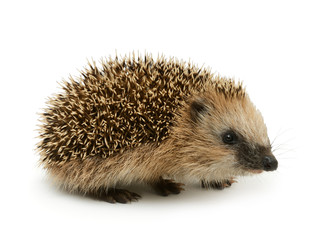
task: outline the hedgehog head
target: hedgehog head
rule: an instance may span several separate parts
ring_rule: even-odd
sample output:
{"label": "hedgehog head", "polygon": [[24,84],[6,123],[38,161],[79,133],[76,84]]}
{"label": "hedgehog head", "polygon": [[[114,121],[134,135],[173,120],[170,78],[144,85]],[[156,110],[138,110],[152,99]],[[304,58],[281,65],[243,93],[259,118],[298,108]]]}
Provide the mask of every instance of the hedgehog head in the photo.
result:
{"label": "hedgehog head", "polygon": [[186,110],[186,118],[189,119],[185,128],[185,143],[188,147],[190,156],[193,156],[195,164],[199,165],[201,176],[223,176],[224,179],[230,176],[245,175],[252,173],[260,173],[263,171],[272,171],[277,169],[278,163],[271,151],[271,145],[267,133],[267,129],[261,114],[252,103],[240,84],[236,85],[232,82],[225,81],[228,86],[222,86],[218,82],[215,89],[213,87],[201,93],[197,93],[188,104]]}

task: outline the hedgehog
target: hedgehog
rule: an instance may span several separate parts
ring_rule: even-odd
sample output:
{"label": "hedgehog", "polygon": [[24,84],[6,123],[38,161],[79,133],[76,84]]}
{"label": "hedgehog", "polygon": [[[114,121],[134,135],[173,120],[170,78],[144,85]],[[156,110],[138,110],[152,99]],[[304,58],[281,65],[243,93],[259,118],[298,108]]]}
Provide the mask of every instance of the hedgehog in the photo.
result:
{"label": "hedgehog", "polygon": [[99,66],[93,61],[80,72],[80,77],[70,77],[61,83],[61,92],[49,98],[46,107],[41,114],[39,133],[40,141],[36,146],[40,156],[40,163],[54,183],[68,192],[80,194],[111,203],[126,203],[138,200],[141,196],[125,188],[133,184],[141,184],[150,186],[159,194],[163,196],[180,193],[184,188],[184,184],[197,183],[204,189],[223,189],[235,182],[237,177],[258,174],[264,171],[275,171],[279,165],[272,151],[272,147],[262,115],[251,101],[242,83],[213,73],[210,69],[200,68],[190,62],[161,56],[156,59],[146,53],[144,56],[112,57],[102,59]]}

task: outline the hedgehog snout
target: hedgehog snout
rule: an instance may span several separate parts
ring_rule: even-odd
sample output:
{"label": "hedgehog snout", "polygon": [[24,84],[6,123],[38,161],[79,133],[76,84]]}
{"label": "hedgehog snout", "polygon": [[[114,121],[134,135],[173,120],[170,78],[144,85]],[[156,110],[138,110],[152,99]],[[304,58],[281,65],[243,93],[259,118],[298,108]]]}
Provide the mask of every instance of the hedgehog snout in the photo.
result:
{"label": "hedgehog snout", "polygon": [[277,169],[278,167],[278,162],[276,158],[274,157],[276,156],[271,155],[267,155],[263,157],[263,162],[264,170],[267,171],[273,171]]}

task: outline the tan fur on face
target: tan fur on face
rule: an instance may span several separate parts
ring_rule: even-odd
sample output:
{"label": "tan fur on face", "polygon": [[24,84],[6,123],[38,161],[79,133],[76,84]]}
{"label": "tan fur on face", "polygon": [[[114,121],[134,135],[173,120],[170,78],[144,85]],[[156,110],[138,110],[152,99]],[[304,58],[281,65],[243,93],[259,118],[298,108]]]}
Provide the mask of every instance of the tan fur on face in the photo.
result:
{"label": "tan fur on face", "polygon": [[205,93],[209,103],[213,107],[211,108],[212,114],[213,128],[219,135],[222,130],[231,128],[235,130],[240,132],[248,141],[248,142],[266,146],[270,145],[269,139],[267,133],[267,129],[262,116],[260,112],[256,108],[247,95],[242,98],[226,98],[222,95],[209,93]]}

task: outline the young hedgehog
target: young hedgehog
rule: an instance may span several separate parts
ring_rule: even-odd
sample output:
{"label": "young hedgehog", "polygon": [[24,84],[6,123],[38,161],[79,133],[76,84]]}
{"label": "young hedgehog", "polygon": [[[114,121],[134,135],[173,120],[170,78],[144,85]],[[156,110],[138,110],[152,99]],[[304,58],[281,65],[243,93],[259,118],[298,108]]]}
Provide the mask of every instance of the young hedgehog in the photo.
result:
{"label": "young hedgehog", "polygon": [[234,177],[276,170],[278,163],[271,151],[271,146],[261,113],[255,108],[241,84],[236,84],[233,80],[211,74],[209,70],[197,68],[191,64],[161,57],[154,61],[151,56],[104,60],[100,69],[93,63],[81,73],[81,78],[62,83],[63,92],[49,99],[47,108],[42,115],[42,124],[40,130],[40,142],[38,146],[42,164],[54,181],[61,187],[69,191],[83,194],[112,203],[118,202],[123,203],[139,200],[140,195],[121,188],[134,183],[150,184],[160,195],[178,194],[183,188],[183,184],[173,181],[200,182],[203,188],[223,189],[235,182]]}

